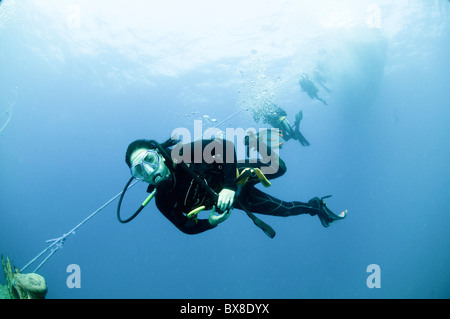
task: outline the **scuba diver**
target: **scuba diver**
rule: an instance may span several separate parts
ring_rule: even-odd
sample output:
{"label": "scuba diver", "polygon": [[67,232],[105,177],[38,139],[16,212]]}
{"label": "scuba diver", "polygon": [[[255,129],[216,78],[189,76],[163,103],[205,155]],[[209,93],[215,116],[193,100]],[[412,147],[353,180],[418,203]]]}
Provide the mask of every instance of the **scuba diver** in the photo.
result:
{"label": "scuba diver", "polygon": [[324,105],[328,105],[326,101],[319,97],[318,94],[319,89],[316,87],[307,74],[302,74],[299,83],[300,86],[302,91],[307,93],[310,98],[312,99],[316,99],[323,103]]}
{"label": "scuba diver", "polygon": [[[300,131],[300,122],[303,118],[303,114],[301,110],[296,114],[294,123],[292,127],[286,117],[287,115],[286,111],[276,105],[272,103],[267,103],[261,108],[253,112],[254,119],[257,123],[261,118],[263,122],[279,130],[281,136],[285,141],[289,141],[291,139],[298,140],[302,146],[309,146],[310,144],[303,135]],[[244,144],[248,145],[249,141],[247,138]],[[253,136],[249,136],[250,140]]]}
{"label": "scuba diver", "polygon": [[[261,172],[261,168],[270,165],[262,160],[250,163],[247,159],[237,164],[234,144],[226,139],[216,138],[209,140],[198,140],[184,145],[172,139],[160,144],[152,140],[139,139],[129,144],[126,152],[125,159],[132,176],[125,188],[119,203],[117,214],[118,218],[122,223],[127,222],[132,218],[123,221],[120,216],[120,204],[125,191],[133,178],[149,184],[147,191],[154,195],[157,208],[166,218],[182,232],[188,234],[197,234],[214,228],[228,218],[233,208],[245,211],[255,224],[259,227],[272,239],[275,235],[275,231],[268,225],[252,214],[253,213],[284,217],[305,214],[313,216],[318,216],[323,226],[328,227],[332,222],[345,218],[346,210],[337,216],[327,206],[323,200],[329,196],[321,198],[316,197],[305,203],[297,201],[287,202],[276,198],[256,188],[256,184],[260,183],[266,186],[270,186],[269,180],[282,176],[286,171],[285,163],[277,156],[279,166],[277,170],[273,170],[267,177]],[[210,210],[209,219],[204,219],[197,218],[198,213],[203,210]],[[258,150],[262,155],[261,146],[271,148],[270,144],[261,139]],[[199,158],[193,154],[202,154]]]}

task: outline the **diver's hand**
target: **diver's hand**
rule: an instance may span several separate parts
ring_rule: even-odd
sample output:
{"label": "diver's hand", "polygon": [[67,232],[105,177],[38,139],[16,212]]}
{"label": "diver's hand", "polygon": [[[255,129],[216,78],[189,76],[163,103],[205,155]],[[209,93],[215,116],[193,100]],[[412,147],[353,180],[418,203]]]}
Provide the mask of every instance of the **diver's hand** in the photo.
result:
{"label": "diver's hand", "polygon": [[219,194],[217,205],[218,210],[224,212],[227,210],[231,209],[232,206],[234,202],[235,191],[228,189],[224,188]]}
{"label": "diver's hand", "polygon": [[226,211],[222,214],[218,215],[215,214],[216,207],[214,205],[209,216],[209,222],[212,226],[216,226],[221,223],[225,221],[230,215],[232,209],[230,209]]}

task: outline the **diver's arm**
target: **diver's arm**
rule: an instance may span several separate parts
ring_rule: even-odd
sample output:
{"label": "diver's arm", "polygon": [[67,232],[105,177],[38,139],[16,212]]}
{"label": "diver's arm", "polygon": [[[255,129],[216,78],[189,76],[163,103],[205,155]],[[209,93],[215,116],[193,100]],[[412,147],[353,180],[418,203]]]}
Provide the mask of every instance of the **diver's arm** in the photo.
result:
{"label": "diver's arm", "polygon": [[[223,150],[223,154],[220,155],[223,159],[223,164],[222,162],[224,178],[223,189],[220,191],[219,196],[217,203],[217,208],[222,212],[229,211],[232,207],[234,203],[234,199],[235,193],[237,189],[236,178],[237,160],[235,148],[234,144],[230,141],[226,140],[222,140]],[[210,222],[211,224],[211,217]]]}
{"label": "diver's arm", "polygon": [[223,188],[235,191],[237,190],[236,178],[237,160],[235,147],[233,142],[226,140],[222,140],[225,142],[223,143],[224,147],[223,148],[224,152],[222,156],[224,160],[223,166],[224,180],[224,184]]}
{"label": "diver's arm", "polygon": [[195,163],[199,163],[200,161],[198,157],[201,149],[201,163],[210,164],[214,163],[221,171],[223,175],[223,189],[218,193],[217,209],[222,212],[231,208],[234,202],[234,196],[237,188],[236,179],[236,175],[237,161],[234,143],[225,139],[216,138],[218,139],[196,141],[190,144],[191,160]]}

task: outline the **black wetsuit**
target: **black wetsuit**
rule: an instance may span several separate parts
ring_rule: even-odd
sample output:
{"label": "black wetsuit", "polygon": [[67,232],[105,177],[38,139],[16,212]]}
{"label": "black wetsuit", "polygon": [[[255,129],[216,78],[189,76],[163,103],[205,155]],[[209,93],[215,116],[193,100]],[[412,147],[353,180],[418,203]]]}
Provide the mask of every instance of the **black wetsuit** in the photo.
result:
{"label": "black wetsuit", "polygon": [[[207,219],[201,219],[195,220],[187,218],[186,214],[198,207],[204,205],[208,211],[216,203],[195,180],[179,167],[175,167],[172,171],[174,176],[172,181],[164,182],[158,186],[155,198],[157,207],[165,217],[175,225],[178,229],[187,234],[196,234],[214,228]],[[193,163],[188,166],[205,181],[217,194],[224,188],[236,191],[236,169],[247,167],[260,167],[268,164],[256,163],[237,163],[234,146],[231,142],[225,140],[224,145],[217,141],[203,140],[184,146],[191,149],[191,163],[194,159],[195,145],[200,146],[203,153],[206,147],[208,152],[214,156],[215,161],[211,163],[211,158],[201,157],[202,161],[198,163]],[[279,216],[289,216],[303,214],[317,215],[317,209],[306,203],[296,201],[292,202],[285,202],[267,194],[256,188],[257,180],[246,182],[238,197],[239,201],[235,201],[234,208],[242,209],[241,204],[250,212],[261,214]],[[266,176],[269,180],[283,175],[286,171],[285,163],[280,159],[278,172]],[[212,143],[216,143],[217,148],[211,152]],[[148,191],[152,191],[154,187],[150,185]]]}

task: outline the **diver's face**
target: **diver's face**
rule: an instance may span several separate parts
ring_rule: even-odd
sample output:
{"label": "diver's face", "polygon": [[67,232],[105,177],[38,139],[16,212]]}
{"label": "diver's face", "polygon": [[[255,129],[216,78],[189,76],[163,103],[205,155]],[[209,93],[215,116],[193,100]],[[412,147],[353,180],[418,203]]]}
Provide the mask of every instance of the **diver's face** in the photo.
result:
{"label": "diver's face", "polygon": [[131,166],[131,172],[134,177],[155,186],[160,182],[170,177],[170,171],[167,167],[164,162],[164,158],[158,153],[156,151],[142,148],[136,150],[132,153],[130,158]]}

